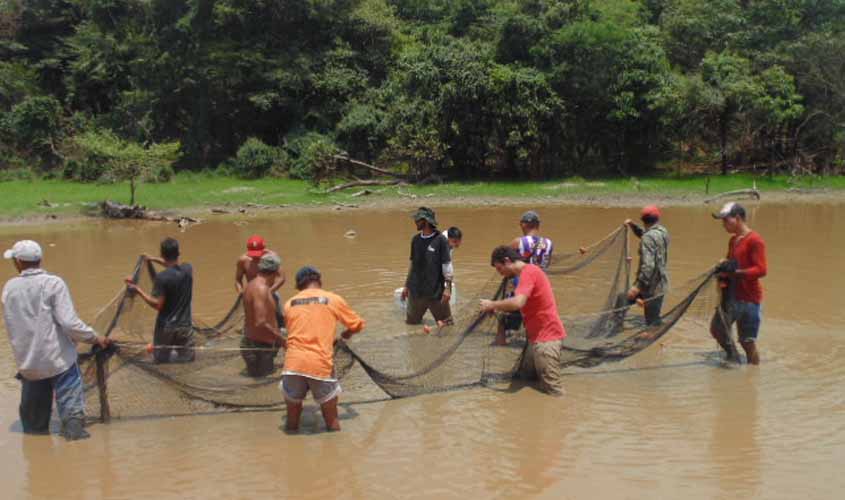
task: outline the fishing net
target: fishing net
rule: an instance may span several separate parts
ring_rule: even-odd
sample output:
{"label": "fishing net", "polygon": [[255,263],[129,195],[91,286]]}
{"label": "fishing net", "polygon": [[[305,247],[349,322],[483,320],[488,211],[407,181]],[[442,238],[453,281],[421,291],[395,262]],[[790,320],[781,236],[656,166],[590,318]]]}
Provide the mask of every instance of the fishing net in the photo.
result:
{"label": "fishing net", "polygon": [[[94,328],[112,338],[115,346],[104,352],[96,349],[79,354],[88,393],[89,414],[123,418],[178,415],[278,407],[283,403],[279,387],[285,351],[280,349],[271,374],[258,378],[247,375],[241,345],[244,317],[239,298],[214,325],[194,319],[195,359],[191,362],[155,363],[147,347],[152,343],[155,312],[130,290],[122,290],[98,315]],[[419,327],[408,327],[398,318],[367,318],[367,331],[348,342],[338,341],[335,347],[335,371],[344,388],[343,401],[349,402],[397,398],[482,385],[500,384],[512,378],[521,360],[526,344],[525,329],[510,332],[507,346],[492,345],[502,317],[478,312],[478,299],[503,297],[512,288],[510,283],[491,271],[491,278],[473,293],[463,292],[463,305],[453,312],[455,323],[426,335]],[[629,286],[631,263],[628,250],[628,230],[624,226],[582,252],[555,256],[547,270],[567,334],[561,358],[562,367],[592,367],[604,362],[624,359],[649,347],[673,329],[706,335],[709,322],[719,303],[713,270],[684,280],[664,295],[660,320],[646,325],[641,306],[628,304],[624,296]],[[133,272],[134,281],[149,291],[156,272],[152,264],[139,258]]]}

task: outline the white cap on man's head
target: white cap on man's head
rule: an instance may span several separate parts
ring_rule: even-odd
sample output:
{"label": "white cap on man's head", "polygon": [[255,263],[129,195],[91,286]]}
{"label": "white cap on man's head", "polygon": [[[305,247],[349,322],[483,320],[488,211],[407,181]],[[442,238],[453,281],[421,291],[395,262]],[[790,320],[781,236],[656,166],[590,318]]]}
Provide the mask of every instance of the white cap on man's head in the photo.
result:
{"label": "white cap on man's head", "polygon": [[37,242],[30,240],[23,240],[15,243],[12,248],[5,251],[3,255],[4,259],[15,259],[27,262],[37,262],[42,260],[43,253],[41,247]]}

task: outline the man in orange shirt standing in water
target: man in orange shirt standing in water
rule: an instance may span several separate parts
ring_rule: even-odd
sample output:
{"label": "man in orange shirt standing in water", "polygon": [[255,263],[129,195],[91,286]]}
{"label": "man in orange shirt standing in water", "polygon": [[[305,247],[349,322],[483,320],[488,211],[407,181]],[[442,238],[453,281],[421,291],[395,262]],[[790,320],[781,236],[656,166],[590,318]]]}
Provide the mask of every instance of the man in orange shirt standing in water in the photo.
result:
{"label": "man in orange shirt standing in water", "polygon": [[337,406],[341,387],[334,373],[333,358],[336,329],[338,321],[347,328],[341,335],[345,339],[362,330],[365,324],[363,320],[340,296],[322,289],[321,274],[313,267],[305,266],[296,273],[296,287],[300,292],[289,300],[284,307],[288,336],[281,389],[286,402],[287,414],[286,430],[293,432],[298,431],[304,398],[309,390],[317,403],[321,406],[321,411],[329,431],[340,431]]}
{"label": "man in orange shirt standing in water", "polygon": [[763,293],[759,279],[767,275],[767,263],[765,243],[759,234],[747,226],[745,209],[739,204],[732,202],[724,205],[718,214],[713,214],[714,218],[721,220],[726,231],[732,235],[729,242],[727,256],[717,267],[724,288],[722,305],[713,318],[710,329],[712,335],[727,353],[729,360],[735,361],[735,349],[729,335],[731,325],[736,322],[740,344],[746,353],[748,363],[758,365],[760,361],[756,341],[761,323],[761,305]]}
{"label": "man in orange shirt standing in water", "polygon": [[499,311],[510,312],[520,310],[524,320],[528,344],[524,352],[519,371],[520,376],[527,379],[538,379],[541,391],[558,396],[564,393],[560,373],[561,351],[566,332],[560,319],[554,295],[548,277],[539,266],[524,262],[517,250],[509,246],[499,246],[492,252],[491,265],[505,278],[519,278],[519,283],[514,292],[513,297],[498,301],[480,300],[481,310],[487,312]]}

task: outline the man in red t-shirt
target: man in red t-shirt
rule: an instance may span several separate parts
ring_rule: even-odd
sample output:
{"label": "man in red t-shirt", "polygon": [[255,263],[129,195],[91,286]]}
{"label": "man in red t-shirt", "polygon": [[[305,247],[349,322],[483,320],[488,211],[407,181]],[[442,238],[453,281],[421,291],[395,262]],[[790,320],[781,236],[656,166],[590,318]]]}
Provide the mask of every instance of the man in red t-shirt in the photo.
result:
{"label": "man in red t-shirt", "polygon": [[762,287],[759,279],[767,275],[767,265],[765,243],[759,234],[747,226],[745,209],[739,204],[732,202],[724,205],[718,214],[713,214],[714,218],[721,219],[725,230],[732,235],[729,242],[727,256],[717,267],[723,289],[723,298],[722,305],[711,321],[711,334],[728,354],[729,360],[735,357],[733,346],[729,334],[731,325],[736,322],[740,343],[746,353],[748,362],[755,365],[759,364],[759,356],[756,346],[756,342],[761,322]]}
{"label": "man in red t-shirt", "polygon": [[555,298],[548,278],[540,267],[524,262],[516,249],[509,246],[501,246],[494,249],[491,258],[491,265],[505,278],[519,278],[519,283],[512,297],[498,301],[481,300],[481,310],[487,312],[499,311],[510,312],[520,310],[524,320],[528,344],[524,352],[519,371],[521,376],[528,379],[539,379],[540,389],[552,395],[562,395],[564,391],[560,374],[560,363],[562,343],[567,334],[559,317]]}

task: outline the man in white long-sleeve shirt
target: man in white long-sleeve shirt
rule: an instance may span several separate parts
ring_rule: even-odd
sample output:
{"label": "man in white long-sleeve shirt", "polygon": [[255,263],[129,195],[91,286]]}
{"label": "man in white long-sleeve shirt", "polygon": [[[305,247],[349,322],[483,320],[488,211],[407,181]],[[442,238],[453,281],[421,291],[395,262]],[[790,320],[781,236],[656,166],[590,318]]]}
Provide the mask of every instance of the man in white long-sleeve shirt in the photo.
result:
{"label": "man in white long-sleeve shirt", "polygon": [[48,434],[54,394],[64,436],[69,440],[85,438],[89,435],[84,429],[84,390],[75,343],[79,341],[107,347],[109,340],[96,334],[93,329],[78,318],[67,286],[63,280],[41,269],[42,249],[35,241],[23,240],[4,252],[4,258],[12,260],[19,275],[6,282],[2,292],[5,323],[18,368],[18,377],[22,383],[20,418],[25,433]]}

